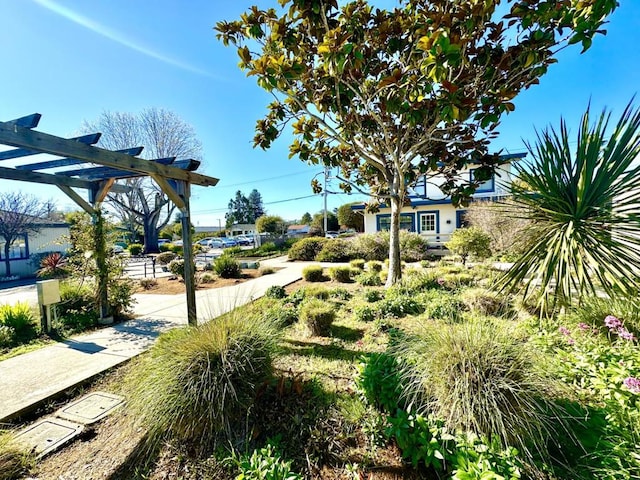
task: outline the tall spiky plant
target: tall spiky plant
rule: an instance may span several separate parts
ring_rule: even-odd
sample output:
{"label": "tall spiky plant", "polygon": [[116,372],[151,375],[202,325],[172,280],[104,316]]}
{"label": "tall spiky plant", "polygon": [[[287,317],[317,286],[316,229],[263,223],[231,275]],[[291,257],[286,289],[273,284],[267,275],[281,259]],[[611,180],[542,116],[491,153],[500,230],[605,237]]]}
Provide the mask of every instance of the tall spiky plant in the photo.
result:
{"label": "tall spiky plant", "polygon": [[592,125],[589,110],[582,116],[576,144],[573,150],[566,122],[562,118],[558,132],[552,126],[538,134],[535,146],[526,144],[533,161],[528,164],[516,166],[518,180],[511,187],[514,203],[507,213],[531,221],[523,234],[528,243],[525,253],[503,277],[499,285],[513,291],[523,284],[525,297],[536,295],[543,312],[555,307],[569,305],[585,295],[593,295],[600,288],[610,295],[637,293],[640,268],[640,163],[633,161],[640,158],[640,110],[628,104],[613,130],[608,129],[611,114],[604,110]]}

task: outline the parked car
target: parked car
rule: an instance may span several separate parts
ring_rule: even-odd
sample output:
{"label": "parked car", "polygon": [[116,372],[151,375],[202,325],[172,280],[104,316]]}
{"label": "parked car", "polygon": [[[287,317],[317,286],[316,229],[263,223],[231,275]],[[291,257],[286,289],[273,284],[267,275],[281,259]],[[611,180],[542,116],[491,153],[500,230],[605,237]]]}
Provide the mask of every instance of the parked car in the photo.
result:
{"label": "parked car", "polygon": [[220,240],[223,242],[224,246],[223,248],[232,247],[237,246],[237,242],[233,239],[229,237],[220,237]]}
{"label": "parked car", "polygon": [[224,247],[224,243],[218,238],[212,238],[207,241],[207,242],[206,246],[210,248],[222,248]]}
{"label": "parked car", "polygon": [[327,231],[325,234],[325,238],[336,238],[339,236],[339,232],[335,231]]}
{"label": "parked car", "polygon": [[116,244],[112,246],[111,245],[110,249],[113,254],[120,254],[124,253],[125,249],[120,245]]}
{"label": "parked car", "polygon": [[158,239],[158,246],[170,243],[170,240],[166,239]]}
{"label": "parked car", "polygon": [[176,240],[172,242],[171,243],[176,246],[183,246],[183,240],[181,239],[177,240]]}
{"label": "parked car", "polygon": [[208,247],[211,240],[213,240],[213,237],[207,237],[195,242],[198,244],[204,247]]}
{"label": "parked car", "polygon": [[237,236],[235,239],[238,244],[244,246],[251,246],[254,244],[254,240],[252,236],[246,236],[240,235],[242,236]]}

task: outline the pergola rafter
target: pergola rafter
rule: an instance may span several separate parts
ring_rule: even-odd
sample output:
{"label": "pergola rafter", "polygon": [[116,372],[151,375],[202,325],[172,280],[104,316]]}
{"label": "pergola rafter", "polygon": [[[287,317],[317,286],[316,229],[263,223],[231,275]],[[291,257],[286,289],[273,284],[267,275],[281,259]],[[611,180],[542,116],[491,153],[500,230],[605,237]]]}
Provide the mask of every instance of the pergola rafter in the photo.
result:
{"label": "pergola rafter", "polygon": [[[61,158],[17,165],[10,167],[0,166],[0,179],[55,185],[85,211],[93,215],[96,232],[102,231],[101,205],[109,192],[124,193],[132,191],[132,187],[115,182],[120,179],[148,176],[152,177],[162,190],[180,210],[182,214],[183,245],[185,265],[185,284],[187,293],[188,320],[190,325],[196,325],[195,295],[189,203],[191,185],[216,186],[218,179],[194,172],[201,166],[198,160],[171,157],[149,160],[138,158],[144,147],[134,147],[122,150],[113,151],[93,146],[100,139],[101,133],[88,134],[68,139],[33,130],[39,123],[41,115],[37,113],[9,121],[0,123],[0,144],[17,147],[0,153],[0,161],[13,160],[45,154]],[[96,235],[96,259],[99,271],[105,272],[106,251],[103,237]],[[106,276],[102,273],[98,279],[101,302],[101,318],[108,318]],[[86,189],[90,200],[85,200],[74,188]],[[72,169],[60,169],[73,165]]]}

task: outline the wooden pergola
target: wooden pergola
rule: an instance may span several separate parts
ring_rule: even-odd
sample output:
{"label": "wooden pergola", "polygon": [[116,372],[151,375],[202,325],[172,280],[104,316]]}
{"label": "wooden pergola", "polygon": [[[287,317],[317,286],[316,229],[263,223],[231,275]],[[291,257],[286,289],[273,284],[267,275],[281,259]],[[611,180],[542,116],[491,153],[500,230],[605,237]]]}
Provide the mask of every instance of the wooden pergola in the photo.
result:
{"label": "wooden pergola", "polygon": [[[0,152],[0,179],[55,185],[78,205],[92,216],[95,230],[95,253],[98,270],[98,286],[101,319],[106,323],[110,317],[107,298],[106,253],[101,206],[109,192],[122,193],[130,191],[132,187],[116,183],[120,179],[150,176],[181,212],[188,319],[189,325],[197,326],[193,260],[189,202],[191,185],[215,186],[219,179],[195,173],[201,162],[191,159],[177,159],[173,157],[148,160],[137,157],[145,147],[140,146],[116,151],[108,150],[93,146],[99,141],[101,134],[97,133],[70,138],[63,138],[34,130],[40,121],[39,113],[0,123],[0,144],[17,148]],[[11,167],[2,166],[2,161],[34,157],[41,154],[48,154],[59,158],[43,161],[25,163]],[[73,189],[83,189],[89,192],[87,201]]]}

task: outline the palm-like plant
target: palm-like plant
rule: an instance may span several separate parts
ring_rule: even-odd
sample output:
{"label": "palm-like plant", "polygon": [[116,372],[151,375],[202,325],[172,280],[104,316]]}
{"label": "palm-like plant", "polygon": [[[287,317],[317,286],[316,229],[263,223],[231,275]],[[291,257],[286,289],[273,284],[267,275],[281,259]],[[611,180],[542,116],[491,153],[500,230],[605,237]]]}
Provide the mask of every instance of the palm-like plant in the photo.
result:
{"label": "palm-like plant", "polygon": [[607,294],[628,294],[637,291],[640,267],[640,166],[636,159],[640,160],[640,111],[629,104],[606,140],[611,113],[603,111],[595,123],[591,126],[589,108],[582,117],[575,150],[571,149],[569,135],[565,121],[561,120],[559,133],[552,127],[538,134],[535,146],[526,145],[533,160],[528,165],[516,165],[517,180],[511,186],[514,204],[507,213],[531,221],[524,232],[528,247],[523,255],[505,275],[500,282],[502,288],[514,290],[523,284],[525,298],[536,292],[542,311],[572,303],[572,297],[596,293],[599,284]]}

